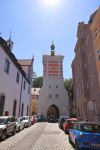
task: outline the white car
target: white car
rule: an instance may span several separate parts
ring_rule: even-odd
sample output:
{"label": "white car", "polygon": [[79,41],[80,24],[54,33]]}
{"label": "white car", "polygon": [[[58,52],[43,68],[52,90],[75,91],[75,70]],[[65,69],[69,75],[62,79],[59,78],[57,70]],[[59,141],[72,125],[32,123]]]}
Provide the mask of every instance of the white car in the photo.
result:
{"label": "white car", "polygon": [[24,125],[24,127],[30,127],[31,125],[31,121],[30,116],[23,116],[22,118]]}
{"label": "white car", "polygon": [[24,124],[23,119],[24,118],[20,117],[16,119],[16,131],[18,132],[24,129]]}

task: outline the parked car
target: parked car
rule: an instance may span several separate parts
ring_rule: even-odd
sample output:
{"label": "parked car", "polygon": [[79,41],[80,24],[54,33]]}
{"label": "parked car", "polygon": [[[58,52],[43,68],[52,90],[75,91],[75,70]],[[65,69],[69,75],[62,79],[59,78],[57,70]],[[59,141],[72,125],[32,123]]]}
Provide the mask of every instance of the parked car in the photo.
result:
{"label": "parked car", "polygon": [[69,130],[69,142],[74,144],[75,145],[75,149],[78,150],[87,148],[91,150],[93,149],[94,150],[100,150],[100,124],[96,123],[86,122],[78,122],[74,124],[73,128]]}
{"label": "parked car", "polygon": [[5,140],[7,135],[12,134],[14,135],[16,132],[16,124],[15,117],[11,116],[0,116],[0,138],[3,140]]}
{"label": "parked car", "polygon": [[64,120],[71,118],[68,116],[60,116],[59,120],[58,121],[59,128],[63,129],[63,123],[66,121]]}
{"label": "parked car", "polygon": [[36,116],[34,114],[33,117],[32,115],[30,119],[31,121],[32,126],[35,122],[36,124]]}
{"label": "parked car", "polygon": [[69,129],[73,127],[71,126],[75,125],[73,124],[79,120],[76,118],[69,118],[71,119],[66,119],[64,123],[63,124],[63,129],[65,133],[69,133]]}
{"label": "parked car", "polygon": [[48,115],[48,122],[55,123],[56,121],[56,117],[54,115],[50,115],[49,117]]}
{"label": "parked car", "polygon": [[37,121],[44,121],[44,116],[42,115],[37,115]]}
{"label": "parked car", "polygon": [[24,125],[24,127],[28,127],[31,126],[31,121],[30,116],[23,116],[22,118]]}
{"label": "parked car", "polygon": [[16,118],[16,131],[18,132],[24,129],[24,126],[23,117],[18,117],[20,118]]}

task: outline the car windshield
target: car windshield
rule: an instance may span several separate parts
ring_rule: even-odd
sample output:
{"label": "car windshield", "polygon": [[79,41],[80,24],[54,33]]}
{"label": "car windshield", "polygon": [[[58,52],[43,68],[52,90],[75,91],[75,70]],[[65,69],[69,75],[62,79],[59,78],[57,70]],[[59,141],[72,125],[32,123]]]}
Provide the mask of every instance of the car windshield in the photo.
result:
{"label": "car windshield", "polygon": [[73,124],[78,121],[76,120],[67,120],[66,123]]}
{"label": "car windshield", "polygon": [[16,118],[16,122],[19,122],[19,118]]}
{"label": "car windshield", "polygon": [[84,124],[81,126],[81,130],[84,131],[89,132],[100,133],[100,124],[93,124],[89,123],[87,124],[88,123]]}
{"label": "car windshield", "polygon": [[29,117],[27,116],[22,118],[24,119],[22,120],[29,120]]}
{"label": "car windshield", "polygon": [[7,119],[8,118],[0,118],[0,125],[4,125],[6,123]]}

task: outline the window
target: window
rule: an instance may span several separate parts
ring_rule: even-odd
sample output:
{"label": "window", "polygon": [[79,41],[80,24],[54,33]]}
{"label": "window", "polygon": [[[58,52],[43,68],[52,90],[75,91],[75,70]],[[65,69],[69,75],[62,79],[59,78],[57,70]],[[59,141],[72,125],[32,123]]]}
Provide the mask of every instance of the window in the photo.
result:
{"label": "window", "polygon": [[51,85],[49,85],[49,88],[51,88]]}
{"label": "window", "polygon": [[97,113],[97,109],[96,100],[93,100],[93,108],[96,115]]}
{"label": "window", "polygon": [[56,94],[56,98],[60,97],[58,96],[60,95]]}
{"label": "window", "polygon": [[58,86],[55,87],[58,88]]}
{"label": "window", "polygon": [[97,50],[97,53],[100,53],[100,50]]}
{"label": "window", "polygon": [[96,59],[99,60],[100,60],[100,50],[96,50]]}
{"label": "window", "polygon": [[3,114],[4,108],[5,99],[5,95],[1,94],[0,99],[0,116],[4,115]]}
{"label": "window", "polygon": [[73,127],[75,129],[79,130],[79,124],[75,123]]}
{"label": "window", "polygon": [[24,81],[23,88],[25,91],[25,88],[26,82]]}
{"label": "window", "polygon": [[17,72],[16,78],[16,82],[19,83],[19,73]]}
{"label": "window", "polygon": [[21,114],[22,117],[23,115],[24,107],[24,103],[22,103]]}
{"label": "window", "polygon": [[39,95],[36,95],[36,99],[40,98],[39,97]]}
{"label": "window", "polygon": [[98,55],[98,59],[100,60],[100,55]]}
{"label": "window", "polygon": [[28,117],[29,108],[28,104],[27,106],[27,114],[26,114]]}
{"label": "window", "polygon": [[30,92],[30,87],[28,87],[28,95]]}
{"label": "window", "polygon": [[12,115],[15,116],[16,116],[16,112],[17,100],[14,100],[13,107],[13,111]]}
{"label": "window", "polygon": [[94,83],[94,78],[92,74],[90,77],[90,86],[93,87]]}
{"label": "window", "polygon": [[8,74],[9,73],[10,63],[8,59],[5,59],[4,71]]}
{"label": "window", "polygon": [[11,117],[11,122],[15,122],[15,117]]}
{"label": "window", "polygon": [[32,95],[32,99],[35,99],[37,97],[34,95]]}
{"label": "window", "polygon": [[52,96],[53,95],[49,94],[49,98],[52,98]]}

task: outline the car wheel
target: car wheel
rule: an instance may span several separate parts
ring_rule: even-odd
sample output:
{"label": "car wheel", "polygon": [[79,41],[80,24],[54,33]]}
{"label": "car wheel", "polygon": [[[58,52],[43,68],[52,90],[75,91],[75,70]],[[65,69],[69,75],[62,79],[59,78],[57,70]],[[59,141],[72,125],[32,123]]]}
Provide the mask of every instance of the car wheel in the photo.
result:
{"label": "car wheel", "polygon": [[16,129],[15,127],[12,134],[15,135],[16,133]]}
{"label": "car wheel", "polygon": [[18,129],[18,133],[20,130],[20,126]]}
{"label": "car wheel", "polygon": [[1,137],[2,140],[5,140],[7,135],[6,131],[4,130]]}
{"label": "car wheel", "polygon": [[67,134],[68,134],[68,132],[65,128],[64,133]]}
{"label": "car wheel", "polygon": [[72,144],[72,142],[69,134],[68,139],[69,137],[69,143]]}
{"label": "car wheel", "polygon": [[75,139],[75,150],[80,150],[79,146],[77,141]]}

